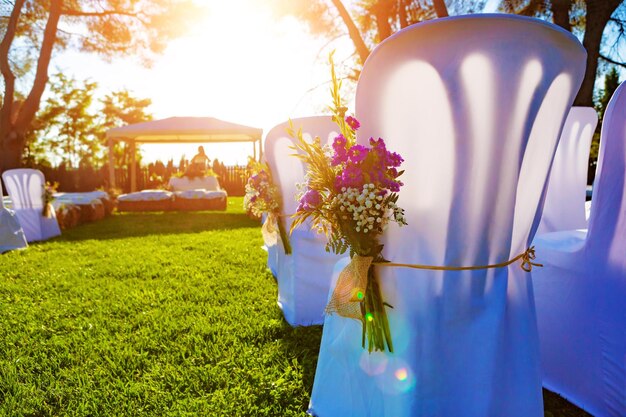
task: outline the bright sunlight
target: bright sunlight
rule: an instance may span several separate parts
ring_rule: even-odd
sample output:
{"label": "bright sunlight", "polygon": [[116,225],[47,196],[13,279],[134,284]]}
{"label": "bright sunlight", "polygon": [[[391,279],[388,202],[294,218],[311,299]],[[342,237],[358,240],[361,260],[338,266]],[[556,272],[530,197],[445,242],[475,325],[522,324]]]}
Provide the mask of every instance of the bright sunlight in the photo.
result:
{"label": "bright sunlight", "polygon": [[[309,34],[306,25],[292,17],[276,17],[268,3],[257,0],[205,0],[200,3],[208,7],[206,18],[190,29],[187,35],[171,42],[163,55],[148,70],[134,62],[122,61],[106,64],[94,57],[76,53],[63,55],[57,66],[74,72],[77,77],[97,79],[104,90],[127,88],[139,97],[151,98],[152,102],[150,109],[156,119],[177,116],[208,116],[240,124],[261,128],[266,132],[273,126],[290,118],[324,113],[329,96],[328,90],[330,77],[327,62],[329,52],[334,48],[338,57],[351,54],[349,39],[342,39],[329,45],[327,39],[318,39]],[[196,152],[197,145],[141,145],[144,162],[173,159],[176,165],[183,155],[188,158]],[[228,165],[245,163],[252,150],[251,144],[210,144],[205,147],[210,158],[216,158]]]}

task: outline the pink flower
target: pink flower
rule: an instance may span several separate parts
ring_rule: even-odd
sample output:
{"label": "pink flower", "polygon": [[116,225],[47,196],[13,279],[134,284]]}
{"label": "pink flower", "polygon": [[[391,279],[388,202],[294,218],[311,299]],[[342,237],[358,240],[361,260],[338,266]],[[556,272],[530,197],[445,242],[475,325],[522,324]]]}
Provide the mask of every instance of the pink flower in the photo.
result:
{"label": "pink flower", "polygon": [[345,118],[345,120],[348,125],[351,129],[355,131],[359,129],[360,125],[360,123],[355,117],[349,116]]}

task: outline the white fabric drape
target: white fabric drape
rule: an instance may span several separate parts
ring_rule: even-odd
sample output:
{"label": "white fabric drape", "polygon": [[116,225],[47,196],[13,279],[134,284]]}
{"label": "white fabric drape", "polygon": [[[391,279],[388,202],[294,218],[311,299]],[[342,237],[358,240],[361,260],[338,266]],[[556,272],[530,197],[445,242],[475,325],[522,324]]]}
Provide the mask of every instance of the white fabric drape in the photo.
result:
{"label": "white fabric drape", "polygon": [[15,214],[15,212],[4,207],[2,189],[0,186],[0,254],[11,250],[24,248],[27,247],[27,242],[23,231]]}
{"label": "white fabric drape", "polygon": [[550,173],[541,220],[537,234],[576,229],[587,227],[587,220],[585,204],[588,166],[591,142],[598,122],[598,116],[594,108],[588,107],[572,107],[569,112],[558,145]]}
{"label": "white fabric drape", "polygon": [[[323,314],[329,289],[333,266],[341,257],[324,250],[326,240],[325,236],[310,230],[306,224],[294,230],[289,239],[292,247],[292,254],[286,255],[281,243],[276,244],[276,275],[278,286],[278,303],[283,312],[285,319],[293,326],[319,324],[323,322]],[[294,156],[296,140],[287,134],[288,122],[276,126],[268,133],[265,142],[265,156],[274,180],[280,191],[282,198],[281,216],[287,231],[291,228],[291,217],[296,211],[298,203],[296,200],[297,190],[296,184],[304,183],[306,168],[302,161]],[[295,131],[302,130],[303,136],[307,141],[319,136],[322,144],[330,142],[338,133],[338,128],[328,115],[292,119]]]}
{"label": "white fabric drape", "polygon": [[614,94],[606,110],[603,121],[597,170],[588,230],[574,230],[538,235],[535,240],[539,260],[546,266],[532,272],[541,345],[541,356],[544,375],[544,385],[598,417],[626,416],[626,177],[626,84],[623,83]]}
{"label": "white fabric drape", "polygon": [[61,234],[54,209],[50,208],[50,217],[45,217],[42,215],[44,202],[43,195],[45,185],[45,181],[42,171],[31,169],[14,169],[2,172],[2,178],[7,191],[12,200],[16,216],[23,230],[28,242],[45,240]]}
{"label": "white fabric drape", "polygon": [[[362,125],[358,141],[365,144],[369,137],[384,137],[389,149],[405,157],[399,205],[405,209],[409,226],[389,228],[382,241],[386,259],[401,263],[454,266],[486,265],[506,261],[527,250],[539,221],[539,205],[565,117],[584,74],[586,53],[573,35],[539,20],[506,15],[474,15],[439,19],[405,28],[379,45],[368,58],[357,85],[356,114]],[[396,352],[371,354],[362,351],[360,323],[328,316],[325,325],[309,412],[320,417],[344,416],[399,417],[433,416],[454,417],[543,417],[538,341],[530,277],[516,265],[502,268],[460,272],[378,267],[383,298],[394,307],[387,310]]]}

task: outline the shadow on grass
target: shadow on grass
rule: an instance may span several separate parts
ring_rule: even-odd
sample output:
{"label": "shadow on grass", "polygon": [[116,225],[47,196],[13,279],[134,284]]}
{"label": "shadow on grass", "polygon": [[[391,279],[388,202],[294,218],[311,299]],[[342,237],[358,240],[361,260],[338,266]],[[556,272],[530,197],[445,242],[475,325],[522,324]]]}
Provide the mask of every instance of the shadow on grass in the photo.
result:
{"label": "shadow on grass", "polygon": [[54,240],[59,241],[76,241],[92,239],[100,240],[155,235],[190,233],[197,233],[211,231],[229,230],[243,228],[260,227],[260,222],[248,218],[244,213],[233,213],[217,211],[202,211],[198,212],[159,212],[117,213],[112,216],[97,222],[84,224],[72,229],[64,231],[61,236]]}
{"label": "shadow on grass", "polygon": [[322,325],[302,327],[292,327],[285,321],[283,321],[281,330],[282,334],[282,347],[286,355],[296,360],[301,367],[303,383],[306,392],[311,393],[317,364],[322,333]]}

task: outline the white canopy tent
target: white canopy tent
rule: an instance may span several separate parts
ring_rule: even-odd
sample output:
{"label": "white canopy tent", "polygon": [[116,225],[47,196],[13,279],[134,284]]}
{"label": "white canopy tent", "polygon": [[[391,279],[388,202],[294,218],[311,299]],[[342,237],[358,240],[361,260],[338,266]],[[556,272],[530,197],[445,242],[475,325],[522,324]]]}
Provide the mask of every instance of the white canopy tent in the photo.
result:
{"label": "white canopy tent", "polygon": [[128,125],[108,130],[106,134],[109,148],[109,164],[110,186],[115,187],[113,148],[114,141],[123,141],[129,144],[131,148],[131,191],[136,191],[136,144],[141,143],[223,143],[248,142],[253,143],[253,153],[256,160],[257,156],[257,142],[259,150],[258,154],[260,159],[262,152],[262,129],[255,128],[232,123],[209,117],[173,117],[164,119]]}

